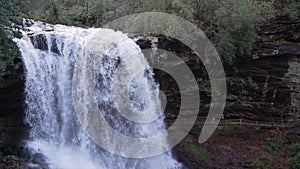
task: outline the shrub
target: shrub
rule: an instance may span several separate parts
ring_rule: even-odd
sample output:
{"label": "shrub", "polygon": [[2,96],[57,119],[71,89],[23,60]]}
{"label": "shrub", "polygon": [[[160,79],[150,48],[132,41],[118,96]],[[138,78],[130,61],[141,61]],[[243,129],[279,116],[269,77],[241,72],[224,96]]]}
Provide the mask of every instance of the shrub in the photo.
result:
{"label": "shrub", "polygon": [[6,71],[7,67],[12,66],[14,65],[13,60],[16,58],[18,53],[18,49],[16,45],[12,40],[7,37],[7,35],[4,31],[0,29],[0,64],[0,72],[2,72]]}
{"label": "shrub", "polygon": [[14,65],[13,61],[18,55],[18,49],[16,45],[12,40],[13,37],[20,37],[19,29],[21,28],[22,21],[20,12],[18,6],[20,2],[19,0],[10,0],[8,1],[4,0],[0,0],[0,54],[0,76],[2,80],[0,81],[3,81],[3,76],[5,75],[9,75],[9,67],[11,67]]}
{"label": "shrub", "polygon": [[291,16],[289,17],[295,18],[299,16],[300,16],[300,1],[298,0],[278,0],[279,2],[275,4],[275,8],[281,12],[281,14]]}
{"label": "shrub", "polygon": [[294,150],[296,153],[300,153],[300,143],[296,143],[292,145],[293,152]]}
{"label": "shrub", "polygon": [[268,151],[271,152],[276,151],[276,152],[281,149],[281,148],[283,144],[283,143],[280,139],[273,137],[269,137],[268,139],[267,137],[266,143]]}
{"label": "shrub", "polygon": [[61,9],[58,3],[54,0],[50,0],[44,5],[41,13],[39,14],[38,19],[45,22],[52,23],[60,23],[61,21]]}
{"label": "shrub", "polygon": [[172,0],[172,12],[185,18],[195,23],[199,28],[205,32],[208,37],[216,46],[220,56],[222,57],[224,63],[228,65],[233,65],[237,55],[242,55],[249,54],[252,48],[252,44],[255,42],[257,35],[254,28],[262,23],[267,19],[271,17],[274,10],[273,5],[273,1],[259,1],[251,2],[247,0],[192,0],[188,2],[184,0]]}
{"label": "shrub", "polygon": [[289,164],[290,162],[290,167],[293,169],[299,169],[300,167],[300,152],[298,153],[294,156],[294,157],[290,159]]}

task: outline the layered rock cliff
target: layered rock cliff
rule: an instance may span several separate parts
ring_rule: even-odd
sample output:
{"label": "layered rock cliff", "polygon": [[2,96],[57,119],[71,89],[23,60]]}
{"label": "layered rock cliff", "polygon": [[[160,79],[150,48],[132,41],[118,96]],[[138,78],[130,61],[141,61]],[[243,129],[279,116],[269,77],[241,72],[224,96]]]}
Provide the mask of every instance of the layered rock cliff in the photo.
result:
{"label": "layered rock cliff", "polygon": [[[277,16],[264,25],[257,30],[258,36],[257,40],[250,55],[238,56],[236,63],[236,69],[232,70],[226,70],[228,90],[227,97],[227,102],[224,114],[225,119],[244,119],[256,121],[263,121],[277,123],[285,123],[299,121],[300,105],[299,85],[300,79],[299,75],[300,67],[300,18],[292,18],[285,16]],[[199,84],[201,99],[200,116],[205,116],[208,112],[210,100],[210,86],[207,74],[203,65],[197,62],[197,58],[191,50],[176,40],[164,37],[158,37],[156,41],[148,37],[142,37],[136,42],[143,48],[150,48],[154,46],[173,52],[184,60],[193,72]],[[167,117],[172,118],[176,118],[176,113],[178,112],[180,103],[180,92],[173,78],[164,72],[156,70],[156,76],[161,85],[162,90],[164,90],[168,97],[168,104],[166,112]]]}
{"label": "layered rock cliff", "polygon": [[300,78],[299,74],[300,62],[300,18],[290,18],[286,16],[278,16],[265,25],[259,28],[258,33],[258,38],[253,48],[252,55],[244,57],[238,61],[237,67],[239,72],[236,76],[243,78],[251,77],[257,85],[257,89],[251,92],[251,88],[247,88],[249,99],[243,99],[241,103],[235,102],[231,102],[227,106],[226,112],[228,116],[238,117],[239,116],[257,120],[276,121],[280,121],[282,120],[291,122],[299,120],[300,107],[299,86]]}
{"label": "layered rock cliff", "polygon": [[[224,114],[225,118],[242,118],[261,121],[298,121],[300,118],[300,70],[300,18],[290,18],[286,16],[278,16],[263,26],[258,29],[258,38],[253,48],[252,55],[244,56],[239,56],[237,62],[237,71],[227,71],[228,91],[227,98],[227,102]],[[209,109],[210,97],[210,86],[208,77],[202,64],[197,61],[197,57],[186,47],[178,41],[163,37],[149,37],[133,35],[132,36],[141,48],[157,48],[169,50],[181,57],[188,64],[195,76],[199,84],[201,99],[200,116],[205,116]],[[19,77],[0,85],[1,98],[0,107],[1,126],[6,124],[6,119],[10,120],[10,124],[20,124],[24,108],[23,82]],[[156,78],[160,82],[162,90],[166,92],[169,102],[166,111],[167,117],[171,119],[176,118],[180,104],[180,93],[177,85],[172,77],[162,71],[156,70]],[[40,39],[40,43],[34,45],[42,50],[47,50],[43,37],[37,33],[31,32],[27,32],[34,38]],[[49,31],[56,31],[49,27],[44,27]],[[9,117],[21,117],[15,119]],[[52,51],[56,52],[55,46]]]}

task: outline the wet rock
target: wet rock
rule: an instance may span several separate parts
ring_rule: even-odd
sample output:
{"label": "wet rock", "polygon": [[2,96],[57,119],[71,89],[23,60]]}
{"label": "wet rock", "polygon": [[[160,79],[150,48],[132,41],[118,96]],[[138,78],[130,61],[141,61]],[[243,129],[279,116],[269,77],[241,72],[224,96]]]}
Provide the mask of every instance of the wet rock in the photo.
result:
{"label": "wet rock", "polygon": [[47,38],[46,37],[44,34],[38,34],[40,35],[36,35],[31,37],[31,41],[35,48],[42,50],[48,50]]}
{"label": "wet rock", "polygon": [[22,80],[18,79],[8,80],[4,84],[0,85],[0,113],[0,150],[3,155],[10,155],[15,154],[16,146],[17,148],[18,143],[23,136],[24,132],[23,119],[24,112],[23,107],[23,84]]}
{"label": "wet rock", "polygon": [[6,156],[1,159],[0,160],[1,161],[0,165],[0,169],[22,169],[23,167],[22,161],[17,157],[12,155],[8,156]]}
{"label": "wet rock", "polygon": [[54,31],[54,28],[52,27],[47,27],[43,28],[43,31],[45,31],[49,32]]}
{"label": "wet rock", "polygon": [[134,40],[139,47],[143,50],[144,49],[149,49],[153,47],[153,44],[157,42],[157,38],[153,36],[147,36],[136,34],[128,34],[128,37]]}
{"label": "wet rock", "polygon": [[[258,37],[256,42],[253,47],[252,55],[237,56],[237,71],[226,70],[227,76],[231,76],[237,79],[246,79],[251,78],[254,84],[249,84],[249,81],[237,81],[232,85],[228,85],[228,96],[226,108],[224,114],[226,118],[243,118],[251,120],[266,121],[272,120],[290,122],[300,120],[300,79],[299,75],[300,53],[300,17],[293,19],[286,16],[277,16],[261,27],[257,31]],[[170,51],[185,61],[192,71],[200,87],[201,100],[200,115],[203,116],[207,115],[211,99],[209,83],[209,78],[203,65],[194,52],[182,43],[172,38],[160,36],[149,36],[145,35],[129,34],[128,36],[134,40],[142,49],[153,48],[157,48]],[[174,119],[178,113],[178,105],[180,105],[180,96],[178,88],[173,84],[175,83],[170,76],[166,76],[165,72],[154,70],[157,81],[160,82],[164,92],[167,93],[168,104],[166,110],[167,118]],[[39,43],[35,44],[36,48],[43,50],[48,50],[45,36],[33,34],[31,38],[37,38]],[[56,43],[55,35],[51,36],[52,44],[51,51],[55,53],[59,54]],[[52,26],[44,23],[44,29],[50,32],[54,31]],[[153,58],[158,61],[162,58]]]}
{"label": "wet rock", "polygon": [[[36,49],[45,50],[45,51],[49,50],[48,42],[46,41],[48,41],[47,37],[43,34],[39,34],[37,35],[34,33],[30,35],[30,38],[32,43]],[[57,54],[61,54],[59,52],[59,50],[57,46],[56,38],[55,34],[51,34],[49,38],[50,38],[51,44],[51,52],[53,52]]]}
{"label": "wet rock", "polygon": [[34,23],[34,21],[30,19],[23,19],[23,22],[24,26],[28,27],[33,25]]}
{"label": "wet rock", "polygon": [[23,111],[23,101],[24,97],[23,94],[24,88],[23,90],[24,85],[24,81],[19,78],[21,77],[14,77],[16,78],[9,79],[0,85],[0,96],[1,94],[0,101],[0,117],[11,116],[9,117],[17,116],[22,117]]}
{"label": "wet rock", "polygon": [[46,166],[47,165],[46,158],[42,153],[37,153],[33,155],[32,158],[32,162],[36,164],[39,164],[41,166]]}

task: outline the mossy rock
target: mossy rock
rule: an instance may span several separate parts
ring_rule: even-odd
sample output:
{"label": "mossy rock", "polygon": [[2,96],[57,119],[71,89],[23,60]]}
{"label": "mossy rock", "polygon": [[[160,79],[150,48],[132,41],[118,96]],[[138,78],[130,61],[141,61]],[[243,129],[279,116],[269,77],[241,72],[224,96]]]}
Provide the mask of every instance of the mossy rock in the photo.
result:
{"label": "mossy rock", "polygon": [[185,146],[187,150],[193,154],[195,156],[201,161],[205,163],[208,166],[212,166],[212,161],[211,161],[209,153],[207,152],[205,148],[203,148],[198,145],[193,144],[189,144]]}

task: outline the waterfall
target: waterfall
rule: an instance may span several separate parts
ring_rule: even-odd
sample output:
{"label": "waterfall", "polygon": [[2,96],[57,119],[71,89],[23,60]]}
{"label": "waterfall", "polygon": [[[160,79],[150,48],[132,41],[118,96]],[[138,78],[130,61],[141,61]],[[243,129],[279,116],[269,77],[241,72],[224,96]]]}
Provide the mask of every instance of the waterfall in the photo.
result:
{"label": "waterfall", "polygon": [[[35,153],[44,154],[48,168],[75,169],[124,168],[143,168],[156,169],[179,168],[183,167],[172,156],[171,152],[148,158],[127,158],[112,154],[99,146],[88,136],[83,127],[76,115],[76,107],[81,110],[87,110],[89,106],[88,100],[83,95],[75,105],[73,96],[91,90],[86,76],[90,69],[91,55],[103,61],[96,68],[95,96],[100,113],[115,131],[131,137],[142,137],[146,138],[166,131],[163,114],[159,112],[161,109],[158,94],[158,86],[153,79],[153,73],[148,63],[145,59],[139,47],[123,33],[107,29],[99,29],[93,28],[87,29],[57,25],[51,27],[51,29],[46,29],[43,23],[37,22],[27,28],[22,39],[14,39],[21,52],[25,70],[26,80],[25,86],[26,104],[26,112],[25,121],[29,126],[29,139],[26,144]],[[118,67],[133,71],[137,69],[136,64],[143,67],[145,71],[136,75],[130,83],[130,99],[133,112],[137,112],[150,108],[160,115],[157,119],[147,124],[130,121],[122,115],[118,106],[113,98],[111,89],[112,79]],[[110,143],[113,148],[118,148],[116,138],[108,133],[102,135],[102,139]],[[89,111],[80,112],[84,119],[90,116]],[[116,79],[126,79],[126,70]],[[79,93],[74,93],[74,79],[78,82],[75,87]],[[120,89],[119,95],[123,94]],[[37,165],[33,163],[29,165]],[[134,55],[134,57],[127,56]]]}

